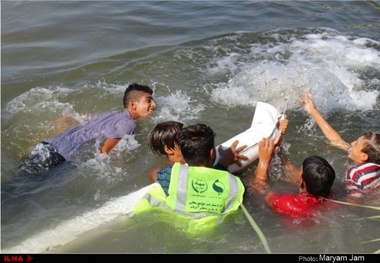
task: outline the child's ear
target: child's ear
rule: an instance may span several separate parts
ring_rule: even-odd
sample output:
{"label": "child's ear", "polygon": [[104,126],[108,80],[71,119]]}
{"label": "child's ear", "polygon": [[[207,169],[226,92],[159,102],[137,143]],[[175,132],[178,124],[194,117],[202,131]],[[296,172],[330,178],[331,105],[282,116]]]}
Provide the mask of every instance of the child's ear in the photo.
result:
{"label": "child's ear", "polygon": [[363,163],[366,162],[368,162],[368,154],[367,154],[363,152],[361,152],[360,158]]}
{"label": "child's ear", "polygon": [[301,192],[306,192],[307,191],[306,188],[305,182],[301,179],[299,186],[300,192],[303,193]]}
{"label": "child's ear", "polygon": [[213,159],[217,158],[216,157],[215,152],[215,148],[212,148],[210,151],[210,157]]}
{"label": "child's ear", "polygon": [[173,155],[174,154],[174,150],[173,149],[168,147],[168,146],[165,145],[164,148],[165,153],[168,155]]}
{"label": "child's ear", "polygon": [[129,106],[130,108],[134,110],[136,110],[137,105],[137,101],[133,99],[131,101],[130,99]]}

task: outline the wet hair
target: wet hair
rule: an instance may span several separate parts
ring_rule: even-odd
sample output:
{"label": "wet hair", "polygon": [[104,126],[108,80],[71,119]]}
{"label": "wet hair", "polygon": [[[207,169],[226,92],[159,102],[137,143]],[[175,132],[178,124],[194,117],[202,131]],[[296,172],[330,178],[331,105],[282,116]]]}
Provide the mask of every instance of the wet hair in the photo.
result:
{"label": "wet hair", "polygon": [[380,164],[380,133],[375,132],[371,131],[366,131],[360,136],[363,136],[366,140],[363,147],[362,152],[366,153],[368,156],[368,162],[374,163],[376,164]]}
{"label": "wet hair", "polygon": [[303,169],[302,178],[305,184],[307,192],[312,195],[324,197],[328,197],[335,178],[335,172],[333,168],[328,161],[323,158],[319,156],[309,156],[304,160],[302,165]]}
{"label": "wet hair", "polygon": [[167,155],[164,148],[165,144],[168,148],[174,149],[176,144],[176,136],[178,132],[182,129],[184,124],[180,122],[174,121],[168,121],[162,122],[157,124],[148,136],[148,146],[154,154],[163,155]]}
{"label": "wet hair", "polygon": [[202,166],[206,164],[210,159],[210,152],[214,147],[214,139],[216,135],[211,128],[204,124],[195,124],[184,128],[177,133],[177,139],[178,145],[184,158],[188,165],[193,166]]}
{"label": "wet hair", "polygon": [[142,85],[136,84],[138,83],[134,83],[130,85],[129,85],[125,91],[124,94],[123,98],[123,102],[124,108],[126,108],[131,100],[133,99],[137,101],[139,101],[143,93],[153,94],[153,90],[148,86]]}

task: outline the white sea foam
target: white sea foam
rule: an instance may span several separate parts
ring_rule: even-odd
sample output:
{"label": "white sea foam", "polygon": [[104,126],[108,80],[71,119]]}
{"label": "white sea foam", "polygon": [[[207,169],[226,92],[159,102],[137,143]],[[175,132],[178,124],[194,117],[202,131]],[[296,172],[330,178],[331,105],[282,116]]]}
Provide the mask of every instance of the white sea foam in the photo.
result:
{"label": "white sea foam", "polygon": [[[379,84],[376,78],[366,82],[360,74],[361,70],[366,69],[378,70],[380,63],[380,52],[374,48],[368,47],[368,45],[380,45],[375,41],[365,38],[357,38],[347,37],[332,30],[319,34],[307,34],[302,37],[298,37],[285,42],[252,45],[251,52],[248,56],[254,57],[260,55],[266,59],[248,61],[240,68],[240,72],[233,76],[228,83],[219,83],[211,93],[211,97],[215,102],[229,106],[244,105],[255,105],[257,101],[264,101],[276,105],[281,109],[285,108],[289,109],[299,107],[302,94],[306,91],[312,91],[315,102],[323,112],[338,108],[354,110],[369,110],[373,108],[379,93],[375,86]],[[217,67],[222,68],[231,63],[241,63],[234,52],[227,57],[224,57],[214,63],[209,72],[217,71]]]}

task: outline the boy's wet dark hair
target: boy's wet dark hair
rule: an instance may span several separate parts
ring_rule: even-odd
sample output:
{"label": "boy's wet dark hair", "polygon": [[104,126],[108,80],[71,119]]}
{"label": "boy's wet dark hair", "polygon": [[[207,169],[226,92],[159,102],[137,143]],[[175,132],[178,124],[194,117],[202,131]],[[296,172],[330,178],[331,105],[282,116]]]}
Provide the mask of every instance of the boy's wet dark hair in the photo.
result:
{"label": "boy's wet dark hair", "polygon": [[174,149],[177,141],[176,136],[179,131],[182,130],[184,124],[180,122],[174,121],[167,121],[165,122],[158,123],[150,133],[148,137],[148,146],[154,154],[163,155],[167,155],[165,151],[165,144],[169,149]]}
{"label": "boy's wet dark hair", "polygon": [[368,159],[367,161],[372,163],[379,164],[380,164],[380,133],[375,132],[371,131],[366,131],[360,136],[362,136],[367,140],[364,145],[362,151],[368,155]]}
{"label": "boy's wet dark hair", "polygon": [[179,132],[177,133],[177,137],[178,145],[187,164],[191,166],[202,166],[211,159],[210,153],[214,146],[214,139],[216,135],[212,129],[208,126],[204,124],[196,124],[184,128]]}
{"label": "boy's wet dark hair", "polygon": [[303,169],[302,178],[305,184],[307,192],[312,195],[324,197],[328,197],[335,178],[335,172],[333,168],[328,161],[323,158],[319,156],[309,156],[304,160],[302,165]]}
{"label": "boy's wet dark hair", "polygon": [[124,93],[123,100],[123,104],[125,109],[126,108],[130,100],[134,99],[138,102],[140,98],[142,93],[147,93],[151,95],[153,94],[153,90],[148,86],[144,85],[140,85],[136,83],[133,83],[128,86]]}

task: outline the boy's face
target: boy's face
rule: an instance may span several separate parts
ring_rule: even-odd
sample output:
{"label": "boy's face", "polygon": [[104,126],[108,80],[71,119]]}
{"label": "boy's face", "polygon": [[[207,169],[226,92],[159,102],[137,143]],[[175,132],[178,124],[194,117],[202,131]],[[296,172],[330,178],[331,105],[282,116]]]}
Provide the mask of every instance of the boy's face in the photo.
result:
{"label": "boy's face", "polygon": [[366,140],[363,135],[356,140],[351,143],[351,147],[352,146],[349,152],[348,157],[355,162],[358,163],[366,162],[368,159],[368,155],[362,152],[363,147],[366,142]]}
{"label": "boy's face", "polygon": [[138,117],[139,118],[143,118],[147,116],[152,113],[155,108],[156,108],[156,104],[151,94],[147,93],[143,93],[143,94],[140,99],[140,100],[135,102],[136,104],[135,113]]}

